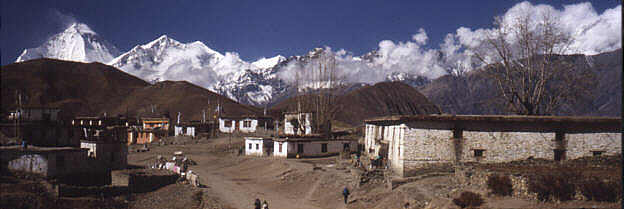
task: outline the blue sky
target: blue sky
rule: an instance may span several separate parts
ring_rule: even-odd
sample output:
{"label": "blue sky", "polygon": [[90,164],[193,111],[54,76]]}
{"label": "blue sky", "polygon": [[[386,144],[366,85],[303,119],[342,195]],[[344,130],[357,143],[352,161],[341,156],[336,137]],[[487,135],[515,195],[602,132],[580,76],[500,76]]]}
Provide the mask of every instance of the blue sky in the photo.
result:
{"label": "blue sky", "polygon": [[[378,48],[381,40],[390,40],[395,42],[412,41],[412,35],[419,33],[420,27],[425,30],[428,38],[427,47],[437,48],[447,34],[456,32],[457,28],[464,27],[473,29],[490,27],[494,16],[503,14],[509,9],[521,1],[409,1],[295,1],[291,0],[279,1],[240,0],[216,1],[32,1],[4,1],[0,2],[2,15],[0,28],[2,65],[14,62],[23,49],[39,46],[50,36],[63,30],[64,23],[71,17],[88,25],[102,37],[116,46],[122,51],[126,51],[138,44],[144,44],[164,34],[182,42],[201,41],[211,48],[220,52],[232,51],[238,53],[243,60],[252,61],[262,57],[270,57],[280,54],[285,56],[300,55],[316,47],[329,46],[335,49],[345,49],[357,56]],[[599,15],[606,9],[621,5],[621,1],[611,0],[589,1]],[[548,4],[560,10],[564,4],[574,4],[586,1],[529,1],[534,4]]]}

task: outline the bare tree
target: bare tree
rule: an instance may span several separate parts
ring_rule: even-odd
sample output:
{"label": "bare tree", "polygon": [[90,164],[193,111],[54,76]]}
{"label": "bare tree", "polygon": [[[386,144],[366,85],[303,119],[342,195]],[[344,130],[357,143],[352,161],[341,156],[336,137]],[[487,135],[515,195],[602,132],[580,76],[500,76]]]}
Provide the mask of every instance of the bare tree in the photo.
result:
{"label": "bare tree", "polygon": [[[334,55],[330,52],[323,51],[313,58],[301,71],[297,71],[295,77],[295,85],[297,89],[297,112],[307,112],[312,113],[311,125],[314,133],[330,134],[331,130],[331,121],[335,119],[336,115],[340,108],[336,103],[337,90],[341,87],[343,78],[337,74],[336,65],[336,61]],[[305,117],[297,117],[301,120],[297,123],[298,129],[305,133]]]}
{"label": "bare tree", "polygon": [[509,110],[518,114],[531,115],[553,114],[563,103],[574,103],[578,97],[587,92],[587,85],[592,79],[592,73],[579,68],[571,63],[562,55],[569,49],[572,40],[570,36],[562,30],[557,19],[549,14],[545,14],[540,17],[534,17],[526,11],[513,20],[511,24],[503,22],[501,17],[495,18],[495,29],[491,31],[481,48],[475,50],[475,55],[485,66],[485,70],[494,80],[503,100]]}

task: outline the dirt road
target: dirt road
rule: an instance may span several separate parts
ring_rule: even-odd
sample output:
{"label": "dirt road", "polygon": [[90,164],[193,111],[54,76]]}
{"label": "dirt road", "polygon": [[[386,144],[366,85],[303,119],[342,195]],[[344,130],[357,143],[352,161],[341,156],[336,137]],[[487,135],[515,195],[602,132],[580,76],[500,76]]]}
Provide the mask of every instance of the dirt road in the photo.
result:
{"label": "dirt road", "polygon": [[[152,146],[150,152],[142,153],[132,153],[129,157],[129,163],[139,165],[144,164],[159,155],[169,158],[174,151],[183,151],[186,156],[197,163],[188,168],[199,175],[201,184],[206,186],[203,190],[208,194],[214,195],[228,207],[242,209],[253,208],[254,199],[266,200],[271,208],[300,209],[345,208],[340,192],[346,183],[352,181],[351,176],[346,170],[335,169],[335,158],[308,160],[290,160],[264,157],[260,158],[253,157],[237,156],[235,152],[225,151],[222,145],[230,143],[229,139],[216,139],[205,143],[181,145]],[[243,139],[236,139],[231,143],[239,143]]]}

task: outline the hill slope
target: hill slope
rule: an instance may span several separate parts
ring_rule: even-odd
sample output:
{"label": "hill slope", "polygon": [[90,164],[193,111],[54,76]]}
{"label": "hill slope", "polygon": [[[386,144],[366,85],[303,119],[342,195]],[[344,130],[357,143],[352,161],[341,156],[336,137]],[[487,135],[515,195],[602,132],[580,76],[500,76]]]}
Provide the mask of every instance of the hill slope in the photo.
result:
{"label": "hill slope", "polygon": [[82,63],[49,59],[37,59],[2,66],[1,72],[2,86],[2,112],[6,112],[16,107],[16,92],[21,92],[24,106],[53,106],[62,108],[65,119],[77,115],[100,115],[105,113],[109,115],[124,114],[128,113],[132,116],[139,114],[145,115],[151,111],[152,105],[158,113],[169,112],[171,117],[175,117],[178,111],[183,113],[183,120],[196,120],[201,119],[202,108],[210,112],[205,104],[212,103],[215,109],[217,103],[221,103],[226,114],[251,114],[256,113],[257,109],[245,105],[241,105],[227,98],[186,82],[172,82],[168,81],[157,83],[153,85],[115,68],[99,63]]}
{"label": "hill slope", "polygon": [[[345,93],[337,96],[335,105],[339,108],[335,120],[354,126],[363,124],[363,120],[368,118],[391,115],[414,114],[430,114],[439,113],[438,107],[431,102],[414,88],[406,84],[399,82],[382,82],[371,86],[367,86],[348,91],[338,91]],[[293,96],[271,107],[272,112],[287,111],[295,110],[297,104],[296,100]]]}

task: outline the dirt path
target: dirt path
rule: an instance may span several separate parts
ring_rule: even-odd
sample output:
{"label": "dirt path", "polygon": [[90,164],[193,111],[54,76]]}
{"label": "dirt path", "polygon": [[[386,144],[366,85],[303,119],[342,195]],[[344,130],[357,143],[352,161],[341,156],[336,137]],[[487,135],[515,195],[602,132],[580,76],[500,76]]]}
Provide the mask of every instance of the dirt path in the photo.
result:
{"label": "dirt path", "polygon": [[281,194],[279,191],[275,191],[262,185],[255,183],[263,180],[261,177],[255,178],[237,178],[234,176],[226,176],[224,171],[238,165],[229,165],[221,159],[217,157],[208,155],[209,156],[189,156],[201,166],[194,166],[192,169],[197,171],[200,175],[201,183],[207,186],[214,194],[218,194],[220,198],[230,206],[235,208],[244,209],[253,207],[253,201],[257,198],[265,200],[269,203],[270,208],[280,209],[280,208],[303,209],[316,209],[320,208],[309,203],[306,199],[298,198],[291,198],[290,195]]}

